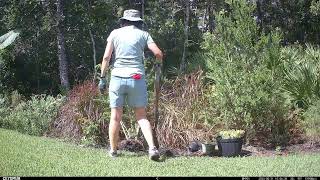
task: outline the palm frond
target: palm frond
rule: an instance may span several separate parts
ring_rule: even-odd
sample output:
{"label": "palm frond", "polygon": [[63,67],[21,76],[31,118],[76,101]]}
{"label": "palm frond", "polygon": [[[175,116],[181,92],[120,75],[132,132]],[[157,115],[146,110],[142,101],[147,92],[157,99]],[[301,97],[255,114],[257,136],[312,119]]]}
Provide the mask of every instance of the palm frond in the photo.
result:
{"label": "palm frond", "polygon": [[5,34],[0,37],[0,49],[3,49],[12,44],[19,35],[20,34],[19,32],[15,30],[13,30],[9,31],[9,32]]}

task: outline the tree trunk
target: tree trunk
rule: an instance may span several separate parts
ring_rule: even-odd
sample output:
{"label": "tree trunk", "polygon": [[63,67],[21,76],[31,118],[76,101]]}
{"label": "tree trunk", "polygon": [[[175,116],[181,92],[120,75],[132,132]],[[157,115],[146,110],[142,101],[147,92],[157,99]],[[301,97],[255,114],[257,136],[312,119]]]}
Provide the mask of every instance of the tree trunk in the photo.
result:
{"label": "tree trunk", "polygon": [[145,10],[145,1],[143,0],[141,0],[141,14],[142,20],[144,18]]}
{"label": "tree trunk", "polygon": [[184,39],[183,51],[182,58],[180,66],[180,71],[182,74],[185,70],[186,62],[186,56],[188,44],[189,25],[190,8],[190,4],[189,0],[185,0],[185,22],[184,33],[184,37],[185,41]]}
{"label": "tree trunk", "polygon": [[[141,2],[141,18],[144,19],[145,9],[145,1],[143,0]],[[144,30],[144,22],[142,25],[142,29]]]}
{"label": "tree trunk", "polygon": [[213,13],[214,15],[213,10],[214,12],[213,8],[214,10],[213,4],[213,0],[209,0],[208,7],[208,12],[209,16],[208,20],[209,28],[210,33],[213,33],[214,29],[214,19],[213,15],[214,17]]}
{"label": "tree trunk", "polygon": [[93,54],[94,68],[93,66],[94,70],[94,79],[93,79],[94,81],[97,77],[96,78],[97,74],[96,65],[97,65],[96,52],[96,45],[93,33],[92,32],[91,28],[89,28],[89,32],[92,44]]}
{"label": "tree trunk", "polygon": [[257,10],[257,18],[259,26],[259,32],[262,33],[263,25],[263,18],[262,9],[262,5],[261,0],[257,0],[256,2]]}
{"label": "tree trunk", "polygon": [[207,2],[205,2],[205,6],[203,15],[202,24],[202,33],[206,32],[207,30],[206,21],[206,17],[207,19],[208,13]]}
{"label": "tree trunk", "polygon": [[96,54],[97,54],[96,48],[96,44],[95,37],[92,31],[93,27],[92,29],[91,23],[92,24],[94,23],[90,20],[90,16],[91,17],[93,13],[91,7],[92,6],[91,1],[87,1],[87,10],[88,14],[87,14],[89,21],[87,22],[88,26],[89,33],[92,45],[93,57],[93,68],[94,72],[93,83],[97,78],[97,72],[96,68],[97,62]]}
{"label": "tree trunk", "polygon": [[307,41],[308,35],[308,31],[311,27],[310,26],[310,7],[312,2],[310,1],[312,0],[305,0],[304,3],[304,8],[303,6],[304,11],[303,20],[303,30],[301,39],[303,43],[306,43]]}
{"label": "tree trunk", "polygon": [[64,0],[57,0],[57,37],[58,51],[59,67],[60,79],[62,88],[63,88],[68,91],[70,88],[69,80],[68,75],[68,64],[66,56],[65,39],[64,33],[63,30],[63,25],[64,17],[63,10]]}

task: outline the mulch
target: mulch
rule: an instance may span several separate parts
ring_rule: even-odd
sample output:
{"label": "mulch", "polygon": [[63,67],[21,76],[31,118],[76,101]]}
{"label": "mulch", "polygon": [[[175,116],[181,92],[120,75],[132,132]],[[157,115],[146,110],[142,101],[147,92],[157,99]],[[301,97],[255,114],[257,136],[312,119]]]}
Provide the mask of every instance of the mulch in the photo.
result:
{"label": "mulch", "polygon": [[[267,148],[249,145],[242,145],[242,151],[240,156],[252,156],[259,157],[286,156],[292,154],[301,154],[320,153],[320,142],[303,142],[305,143],[290,145],[285,147],[273,148]],[[191,152],[189,148],[183,149],[169,149],[161,147],[159,149],[160,154],[167,157],[192,156],[197,157],[206,156],[219,157],[218,149],[216,148],[213,154],[209,155],[204,154],[200,149],[196,151]],[[122,140],[119,145],[119,150],[123,150],[133,152],[140,152],[144,151],[147,152],[145,147],[140,141],[136,140]]]}

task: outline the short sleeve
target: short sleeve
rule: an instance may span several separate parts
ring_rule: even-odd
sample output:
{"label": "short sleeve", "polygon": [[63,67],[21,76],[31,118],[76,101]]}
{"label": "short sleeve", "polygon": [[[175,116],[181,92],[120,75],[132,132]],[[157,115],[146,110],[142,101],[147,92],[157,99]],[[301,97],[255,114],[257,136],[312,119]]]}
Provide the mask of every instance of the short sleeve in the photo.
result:
{"label": "short sleeve", "polygon": [[154,41],[149,33],[147,31],[146,35],[146,39],[147,45],[151,43],[154,43]]}
{"label": "short sleeve", "polygon": [[114,31],[112,31],[108,37],[107,40],[107,42],[113,42],[115,32],[114,34]]}

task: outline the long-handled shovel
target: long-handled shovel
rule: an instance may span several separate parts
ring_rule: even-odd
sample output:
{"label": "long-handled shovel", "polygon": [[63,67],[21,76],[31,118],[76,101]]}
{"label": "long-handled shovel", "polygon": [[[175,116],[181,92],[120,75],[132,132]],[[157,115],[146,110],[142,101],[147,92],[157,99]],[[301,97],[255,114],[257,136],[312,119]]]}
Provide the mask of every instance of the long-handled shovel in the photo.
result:
{"label": "long-handled shovel", "polygon": [[160,93],[160,87],[161,69],[161,65],[160,63],[156,63],[154,67],[155,67],[155,75],[154,88],[155,96],[154,105],[154,109],[155,121],[153,131],[154,142],[156,147],[159,148],[158,138],[157,137],[157,133],[156,133],[159,120],[159,112],[158,108]]}

